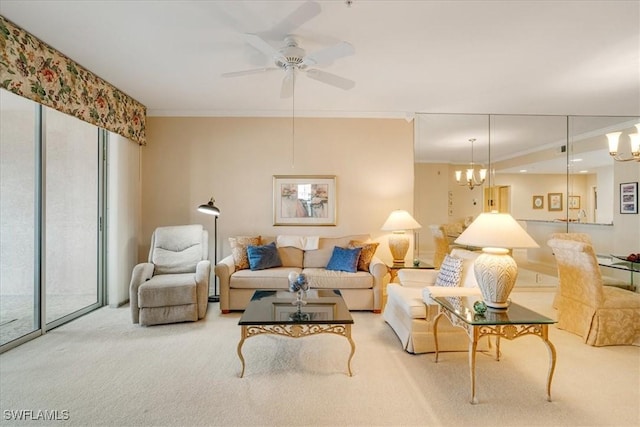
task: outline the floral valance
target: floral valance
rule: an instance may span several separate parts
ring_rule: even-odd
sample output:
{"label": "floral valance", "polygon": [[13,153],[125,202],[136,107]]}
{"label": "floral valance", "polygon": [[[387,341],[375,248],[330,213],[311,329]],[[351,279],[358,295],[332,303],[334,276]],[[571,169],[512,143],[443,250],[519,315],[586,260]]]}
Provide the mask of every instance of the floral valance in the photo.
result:
{"label": "floral valance", "polygon": [[146,114],[146,107],[35,37],[4,18],[0,15],[0,46],[2,50],[0,65],[0,87],[19,95],[123,136],[143,145],[146,144],[145,122]]}

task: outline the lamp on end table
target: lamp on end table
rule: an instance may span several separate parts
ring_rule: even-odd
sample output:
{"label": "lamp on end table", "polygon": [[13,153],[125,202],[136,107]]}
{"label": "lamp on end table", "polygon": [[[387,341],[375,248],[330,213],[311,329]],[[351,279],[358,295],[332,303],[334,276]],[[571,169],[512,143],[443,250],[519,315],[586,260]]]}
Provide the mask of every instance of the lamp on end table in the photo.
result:
{"label": "lamp on end table", "polygon": [[504,213],[490,212],[492,213],[481,213],[454,242],[463,245],[481,247],[483,252],[476,260],[474,264],[474,274],[486,305],[492,308],[503,309],[509,306],[509,296],[515,284],[518,272],[516,263],[509,253],[511,249],[524,248],[536,248],[540,246],[535,242],[510,214]]}
{"label": "lamp on end table", "polygon": [[381,230],[386,231],[392,231],[393,234],[389,237],[388,242],[393,259],[394,266],[404,265],[404,260],[409,248],[409,239],[405,232],[407,230],[411,230],[421,228],[421,225],[405,210],[393,210],[383,225]]}
{"label": "lamp on end table", "polygon": [[[220,210],[214,204],[215,200],[212,196],[208,203],[200,205],[197,210],[201,212],[215,217],[214,224],[214,268],[218,261],[217,256],[217,248],[218,244],[217,239],[217,221],[220,214]],[[217,276],[214,275],[214,295],[209,295],[208,300],[210,302],[219,302],[219,298]]]}

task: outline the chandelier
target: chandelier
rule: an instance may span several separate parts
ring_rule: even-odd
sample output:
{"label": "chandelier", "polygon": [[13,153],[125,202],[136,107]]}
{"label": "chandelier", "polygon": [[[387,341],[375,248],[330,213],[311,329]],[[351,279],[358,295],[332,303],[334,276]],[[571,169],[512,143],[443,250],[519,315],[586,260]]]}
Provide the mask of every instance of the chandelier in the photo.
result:
{"label": "chandelier", "polygon": [[471,143],[471,161],[469,166],[466,170],[466,175],[464,181],[462,178],[462,170],[456,170],[455,172],[456,180],[458,184],[464,186],[468,186],[471,191],[477,186],[482,185],[485,181],[487,170],[480,165],[478,169],[476,169],[476,164],[474,163],[473,150],[473,145],[476,140],[475,138],[468,139]]}
{"label": "chandelier", "polygon": [[609,148],[609,154],[617,161],[623,162],[630,161],[636,161],[640,162],[640,123],[635,125],[637,132],[628,134],[630,140],[631,148],[631,157],[622,157],[618,152],[618,148],[619,138],[622,132],[617,132],[607,133],[606,136],[608,140]]}

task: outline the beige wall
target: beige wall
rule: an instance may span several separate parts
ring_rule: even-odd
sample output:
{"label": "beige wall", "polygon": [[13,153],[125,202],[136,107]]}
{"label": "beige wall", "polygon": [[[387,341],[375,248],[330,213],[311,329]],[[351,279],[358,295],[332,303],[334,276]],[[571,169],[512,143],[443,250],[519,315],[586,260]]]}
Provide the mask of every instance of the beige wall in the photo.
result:
{"label": "beige wall", "polygon": [[[210,253],[213,260],[213,241],[214,219],[195,211],[198,205],[206,202],[213,195],[221,212],[218,222],[219,258],[230,253],[228,242],[230,236],[252,234],[274,235],[281,234],[298,234],[332,236],[367,233],[382,243],[376,254],[387,262],[392,260],[386,244],[387,234],[379,230],[392,209],[413,210],[413,124],[401,119],[318,119],[296,118],[295,123],[295,144],[292,143],[292,122],[290,118],[205,118],[149,117],[147,123],[148,145],[142,149],[142,226],[139,256],[141,260],[147,257],[151,232],[158,226],[194,223],[202,223],[210,232]],[[328,227],[274,227],[272,205],[272,175],[335,175],[337,179],[337,225]]]}
{"label": "beige wall", "polygon": [[107,229],[108,234],[107,243],[107,272],[108,304],[113,307],[121,305],[129,300],[129,287],[132,271],[138,260],[138,236],[140,232],[140,194],[141,190],[140,173],[140,155],[141,149],[139,145],[119,135],[109,132],[108,164],[108,178]]}
{"label": "beige wall", "polygon": [[483,187],[479,186],[471,190],[466,186],[459,185],[455,178],[455,169],[461,169],[460,165],[452,165],[441,163],[415,163],[415,193],[414,197],[415,209],[415,218],[423,226],[419,231],[419,254],[421,259],[430,262],[435,249],[435,245],[429,229],[429,224],[464,223],[466,217],[475,217],[482,211],[483,197]]}

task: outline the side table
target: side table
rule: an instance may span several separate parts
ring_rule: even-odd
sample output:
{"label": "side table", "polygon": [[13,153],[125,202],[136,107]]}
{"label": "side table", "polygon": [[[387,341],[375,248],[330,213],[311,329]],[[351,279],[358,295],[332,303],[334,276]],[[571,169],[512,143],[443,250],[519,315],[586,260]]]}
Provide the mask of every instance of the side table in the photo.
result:
{"label": "side table", "polygon": [[496,360],[500,359],[500,338],[511,340],[527,335],[534,335],[540,337],[547,347],[549,354],[549,367],[547,375],[547,400],[551,402],[551,383],[556,363],[556,351],[548,336],[548,326],[557,322],[513,302],[507,309],[495,310],[489,309],[483,314],[476,314],[473,309],[473,299],[465,297],[436,297],[432,298],[438,305],[439,311],[433,322],[433,332],[435,344],[435,362],[438,362],[438,347],[437,328],[439,319],[443,316],[447,317],[453,325],[464,329],[469,337],[469,361],[471,385],[471,404],[477,403],[475,396],[475,364],[477,344],[482,337],[496,335]]}

